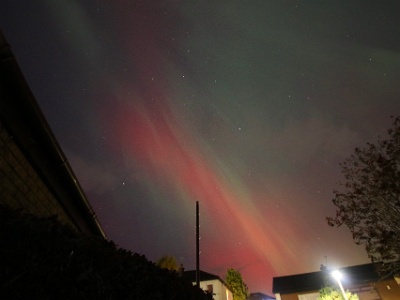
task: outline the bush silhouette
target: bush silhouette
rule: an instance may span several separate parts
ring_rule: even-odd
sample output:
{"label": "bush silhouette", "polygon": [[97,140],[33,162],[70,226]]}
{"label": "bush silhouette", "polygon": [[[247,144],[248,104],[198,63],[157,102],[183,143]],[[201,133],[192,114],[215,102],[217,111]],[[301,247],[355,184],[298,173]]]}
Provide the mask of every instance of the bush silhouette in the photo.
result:
{"label": "bush silhouette", "polygon": [[212,299],[211,295],[204,292],[179,276],[177,272],[159,268],[154,263],[147,260],[145,256],[119,248],[113,243],[100,238],[85,236],[58,222],[57,217],[45,218],[39,218],[30,214],[12,210],[0,205],[0,295],[2,299],[153,299]]}

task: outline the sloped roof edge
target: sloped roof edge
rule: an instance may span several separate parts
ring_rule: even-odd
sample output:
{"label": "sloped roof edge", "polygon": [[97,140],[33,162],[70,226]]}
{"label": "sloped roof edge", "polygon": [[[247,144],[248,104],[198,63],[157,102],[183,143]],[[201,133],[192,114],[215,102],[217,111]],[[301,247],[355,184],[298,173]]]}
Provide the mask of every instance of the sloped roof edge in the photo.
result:
{"label": "sloped roof edge", "polygon": [[[330,277],[330,270],[322,271],[277,277],[273,277],[273,293],[288,294],[288,293],[312,291],[318,290],[324,286],[325,286],[326,282]],[[345,274],[349,281],[353,286],[364,284],[377,281],[379,277],[375,269],[375,265],[371,263],[372,264],[367,264],[351,266],[340,268],[338,270]]]}
{"label": "sloped roof edge", "polygon": [[4,36],[0,30],[0,115],[2,124],[12,134],[14,139],[20,147],[24,154],[49,186],[52,191],[69,216],[81,231],[90,234],[106,237],[102,228],[75,175],[35,99]]}
{"label": "sloped roof edge", "polygon": [[[221,279],[218,275],[213,274],[203,271],[200,270],[200,282],[203,281],[214,280],[218,280],[231,291],[230,287],[229,287],[225,281]],[[184,277],[193,282],[197,281],[196,280],[196,270],[190,270],[188,271],[184,271]]]}

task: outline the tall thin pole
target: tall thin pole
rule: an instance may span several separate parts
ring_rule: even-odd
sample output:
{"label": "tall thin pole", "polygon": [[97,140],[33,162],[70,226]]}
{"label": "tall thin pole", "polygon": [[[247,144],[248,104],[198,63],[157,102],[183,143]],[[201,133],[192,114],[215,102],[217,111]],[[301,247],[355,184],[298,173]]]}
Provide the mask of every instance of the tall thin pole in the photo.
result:
{"label": "tall thin pole", "polygon": [[199,269],[200,262],[199,253],[200,255],[199,244],[199,239],[200,241],[199,232],[199,204],[197,200],[196,203],[196,284],[199,288],[200,284],[200,267]]}

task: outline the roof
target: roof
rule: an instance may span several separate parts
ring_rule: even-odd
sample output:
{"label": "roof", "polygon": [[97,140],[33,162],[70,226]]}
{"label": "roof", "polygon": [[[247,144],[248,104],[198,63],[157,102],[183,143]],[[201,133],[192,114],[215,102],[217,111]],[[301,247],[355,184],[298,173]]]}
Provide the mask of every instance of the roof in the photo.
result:
{"label": "roof", "polygon": [[248,299],[253,300],[275,300],[276,298],[262,293],[256,292],[258,293],[251,293],[250,296],[250,298]]}
{"label": "roof", "polygon": [[[325,286],[330,279],[330,275],[329,271],[319,271],[317,272],[307,273],[273,278],[273,293],[287,294],[290,293],[310,291],[315,291],[320,289]],[[379,280],[379,276],[377,274],[373,264],[365,264],[363,265],[351,266],[338,269],[341,273],[346,274],[346,281],[347,285],[358,286]]]}
{"label": "roof", "polygon": [[[231,288],[228,285],[228,284],[217,275],[213,274],[203,271],[199,270],[200,282],[205,281],[217,280],[221,282],[228,290],[232,292]],[[183,277],[192,282],[196,282],[196,270],[190,270],[188,271],[184,271],[183,276]]]}
{"label": "roof", "polygon": [[324,284],[323,272],[312,272],[314,273],[309,273],[293,275],[280,277],[273,277],[273,294],[279,293],[283,294],[288,293],[299,292],[313,290],[319,290]]}
{"label": "roof", "polygon": [[105,237],[105,234],[96,218],[95,214],[82,189],[53,133],[35,99],[6,40],[0,30],[0,118],[2,125],[6,128],[36,171],[45,181],[47,185],[76,226],[84,233]]}
{"label": "roof", "polygon": [[[224,283],[224,282],[219,276],[209,273],[199,270],[200,276],[200,281],[217,280],[219,280]],[[186,278],[193,282],[197,281],[196,280],[196,270],[191,270],[189,271],[185,271],[184,274],[184,278]]]}

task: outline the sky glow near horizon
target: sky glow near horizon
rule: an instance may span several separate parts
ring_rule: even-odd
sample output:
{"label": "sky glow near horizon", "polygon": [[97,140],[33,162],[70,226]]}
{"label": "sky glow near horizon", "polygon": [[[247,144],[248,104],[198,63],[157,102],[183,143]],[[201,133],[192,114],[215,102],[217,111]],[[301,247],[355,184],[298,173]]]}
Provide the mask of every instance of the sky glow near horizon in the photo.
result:
{"label": "sky glow near horizon", "polygon": [[354,148],[385,134],[391,123],[390,116],[400,113],[398,81],[400,66],[399,22],[389,0],[384,8],[374,2],[356,3],[277,1],[242,3],[238,1],[208,1],[204,3],[148,1],[68,1],[22,1],[24,5],[5,0],[0,6],[4,14],[0,25],[40,106],[71,164],[109,238],[122,247],[145,255],[153,261],[166,254],[174,255],[187,269],[195,269],[195,202],[200,201],[201,269],[224,277],[227,268],[239,269],[252,292],[272,293],[272,277],[317,271],[321,263],[333,268],[368,263],[364,249],[354,244],[347,228],[334,229],[327,226],[325,217],[334,215],[333,190],[342,179],[338,164],[351,154]]}

